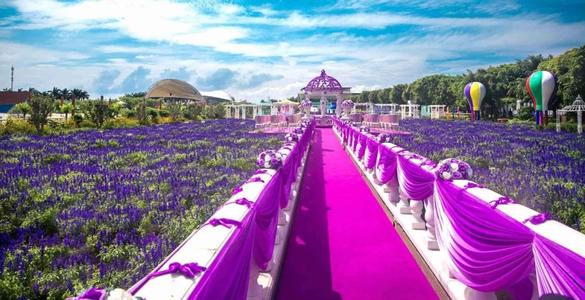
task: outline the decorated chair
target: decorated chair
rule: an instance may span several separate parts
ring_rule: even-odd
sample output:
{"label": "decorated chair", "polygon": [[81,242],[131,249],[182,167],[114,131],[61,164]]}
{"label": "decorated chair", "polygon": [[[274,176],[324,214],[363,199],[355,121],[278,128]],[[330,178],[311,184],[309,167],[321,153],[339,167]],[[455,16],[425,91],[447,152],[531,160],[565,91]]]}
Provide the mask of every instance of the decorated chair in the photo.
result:
{"label": "decorated chair", "polygon": [[300,123],[302,118],[302,114],[300,113],[288,116],[287,117],[287,126],[290,127],[296,127],[300,126]]}
{"label": "decorated chair", "polygon": [[278,115],[272,115],[270,116],[270,120],[271,126],[276,127],[286,127],[286,116],[284,115],[280,114]]}
{"label": "decorated chair", "polygon": [[255,117],[256,125],[255,123],[255,128],[264,128],[270,125],[271,121],[271,120],[270,116],[259,115]]}

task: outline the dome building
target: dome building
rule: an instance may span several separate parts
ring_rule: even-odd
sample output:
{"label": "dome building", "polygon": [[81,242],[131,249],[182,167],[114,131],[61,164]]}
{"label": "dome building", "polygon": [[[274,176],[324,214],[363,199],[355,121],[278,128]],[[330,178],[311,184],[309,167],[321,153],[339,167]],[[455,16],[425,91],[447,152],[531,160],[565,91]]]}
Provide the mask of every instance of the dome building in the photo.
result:
{"label": "dome building", "polygon": [[209,104],[232,103],[236,102],[235,101],[235,99],[232,95],[225,91],[221,90],[215,90],[217,91],[203,92],[202,91],[202,95],[206,103]]}
{"label": "dome building", "polygon": [[192,102],[204,103],[204,98],[198,90],[194,87],[188,83],[184,81],[175,79],[164,79],[156,82],[149,88],[144,98],[160,99],[164,101],[170,100],[175,101],[183,102],[187,103]]}

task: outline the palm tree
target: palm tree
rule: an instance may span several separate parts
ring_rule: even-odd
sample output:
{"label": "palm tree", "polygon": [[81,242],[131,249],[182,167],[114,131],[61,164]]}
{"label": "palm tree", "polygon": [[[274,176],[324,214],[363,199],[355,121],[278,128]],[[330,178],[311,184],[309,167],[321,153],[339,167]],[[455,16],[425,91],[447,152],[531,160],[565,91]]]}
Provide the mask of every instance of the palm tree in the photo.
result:
{"label": "palm tree", "polygon": [[68,114],[72,112],[73,107],[70,103],[66,103],[62,105],[61,105],[60,109],[61,113],[64,113],[65,115],[65,122],[67,122],[68,116]]}
{"label": "palm tree", "polygon": [[62,92],[59,88],[55,87],[53,87],[53,89],[49,91],[51,98],[55,99],[60,99],[60,104],[62,107],[63,103]]}
{"label": "palm tree", "polygon": [[73,98],[78,99],[88,99],[89,97],[89,93],[88,95],[87,91],[86,91],[79,89],[76,88],[71,91]]}

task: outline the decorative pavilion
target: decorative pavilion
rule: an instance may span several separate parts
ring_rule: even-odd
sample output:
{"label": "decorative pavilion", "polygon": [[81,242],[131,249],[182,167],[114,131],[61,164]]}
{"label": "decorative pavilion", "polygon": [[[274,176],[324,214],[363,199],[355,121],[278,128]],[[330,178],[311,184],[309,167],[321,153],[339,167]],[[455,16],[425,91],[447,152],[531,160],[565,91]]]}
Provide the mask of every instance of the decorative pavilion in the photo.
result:
{"label": "decorative pavilion", "polygon": [[[307,99],[313,102],[315,100],[319,100],[319,107],[321,116],[325,116],[327,114],[333,114],[333,109],[336,116],[340,118],[342,111],[341,104],[344,100],[344,96],[351,94],[351,87],[343,87],[337,79],[331,76],[327,75],[325,70],[321,70],[321,74],[309,81],[307,85],[303,88],[299,94],[299,99]],[[329,105],[330,101],[336,104],[334,105]]]}
{"label": "decorative pavilion", "polygon": [[577,115],[577,130],[580,135],[583,131],[582,120],[582,114],[585,110],[585,102],[579,94],[574,102],[570,105],[558,110],[556,116],[556,129],[559,133],[561,129],[561,120],[560,116],[574,111]]}
{"label": "decorative pavilion", "polygon": [[411,101],[408,101],[408,104],[404,104],[400,105],[401,120],[402,119],[409,118],[419,118],[420,116],[420,105],[412,103]]}

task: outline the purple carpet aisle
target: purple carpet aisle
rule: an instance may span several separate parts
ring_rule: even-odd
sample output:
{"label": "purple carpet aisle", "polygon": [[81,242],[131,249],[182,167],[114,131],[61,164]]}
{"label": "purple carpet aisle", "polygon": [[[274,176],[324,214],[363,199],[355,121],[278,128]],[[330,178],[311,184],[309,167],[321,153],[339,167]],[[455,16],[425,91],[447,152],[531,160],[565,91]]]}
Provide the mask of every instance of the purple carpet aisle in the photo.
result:
{"label": "purple carpet aisle", "polygon": [[291,233],[289,237],[285,260],[281,273],[276,299],[436,299],[437,296],[422,271],[397,233],[351,159],[344,151],[332,130],[327,128],[316,130],[313,146],[308,158],[306,171]]}

